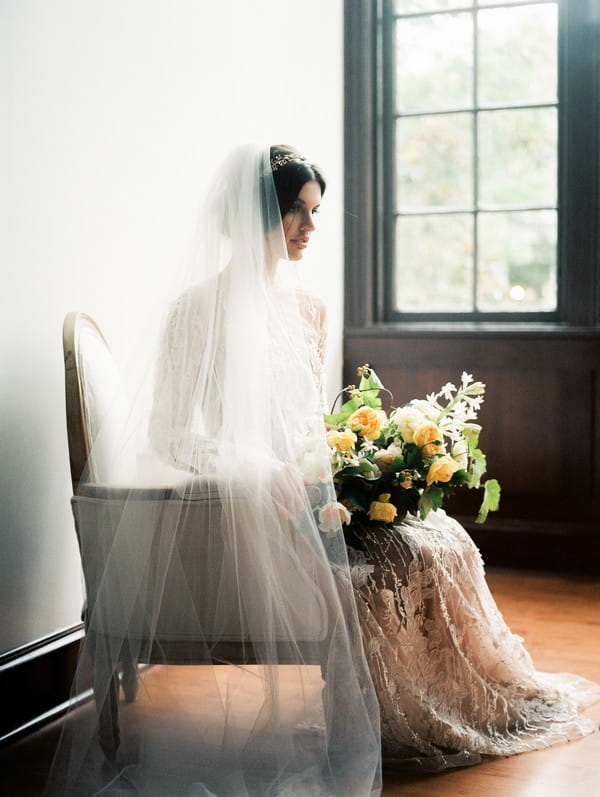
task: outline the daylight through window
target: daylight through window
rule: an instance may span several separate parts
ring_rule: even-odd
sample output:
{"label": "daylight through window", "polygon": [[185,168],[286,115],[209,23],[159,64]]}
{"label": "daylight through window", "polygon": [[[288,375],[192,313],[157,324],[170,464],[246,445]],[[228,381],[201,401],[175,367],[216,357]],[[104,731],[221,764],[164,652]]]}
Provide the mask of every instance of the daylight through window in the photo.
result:
{"label": "daylight through window", "polygon": [[387,176],[389,247],[393,263],[389,283],[392,314],[452,314],[551,313],[557,308],[557,166],[558,162],[557,37],[557,2],[453,2],[449,0],[395,0],[389,29],[385,35],[389,79],[386,127],[393,166]]}

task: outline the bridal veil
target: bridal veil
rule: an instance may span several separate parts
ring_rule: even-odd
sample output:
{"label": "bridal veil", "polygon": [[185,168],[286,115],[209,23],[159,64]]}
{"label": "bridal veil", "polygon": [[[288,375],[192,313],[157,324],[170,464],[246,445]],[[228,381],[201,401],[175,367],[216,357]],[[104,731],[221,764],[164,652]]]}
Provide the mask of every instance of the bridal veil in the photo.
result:
{"label": "bridal veil", "polygon": [[[111,400],[111,411],[96,430],[87,467],[73,500],[82,558],[94,564],[86,569],[87,633],[82,643],[73,695],[84,693],[94,671],[97,704],[107,706],[113,674],[120,672],[130,701],[119,704],[120,744],[100,743],[94,704],[74,704],[67,718],[45,793],[65,795],[215,795],[219,797],[363,797],[380,793],[378,707],[361,644],[345,546],[339,525],[318,512],[334,498],[322,420],[322,335],[320,307],[298,284],[286,255],[282,221],[269,150],[248,145],[233,152],[215,176],[200,218],[189,274],[165,299],[164,313],[152,316],[143,337],[143,350],[120,376],[122,388]],[[294,168],[295,154],[274,168]]]}

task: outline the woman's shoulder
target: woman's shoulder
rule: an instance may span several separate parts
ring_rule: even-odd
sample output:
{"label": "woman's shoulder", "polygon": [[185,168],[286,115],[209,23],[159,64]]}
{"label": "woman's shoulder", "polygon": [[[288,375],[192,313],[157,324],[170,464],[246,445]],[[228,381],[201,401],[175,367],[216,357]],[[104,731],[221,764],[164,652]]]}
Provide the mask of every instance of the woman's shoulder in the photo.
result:
{"label": "woman's shoulder", "polygon": [[172,301],[170,308],[171,314],[177,316],[191,312],[195,314],[200,310],[214,303],[216,295],[220,289],[220,283],[218,277],[213,276],[202,282],[193,284],[187,288]]}
{"label": "woman's shoulder", "polygon": [[299,308],[306,317],[315,322],[321,327],[325,326],[327,314],[327,306],[323,298],[318,294],[303,287],[297,287],[296,291]]}

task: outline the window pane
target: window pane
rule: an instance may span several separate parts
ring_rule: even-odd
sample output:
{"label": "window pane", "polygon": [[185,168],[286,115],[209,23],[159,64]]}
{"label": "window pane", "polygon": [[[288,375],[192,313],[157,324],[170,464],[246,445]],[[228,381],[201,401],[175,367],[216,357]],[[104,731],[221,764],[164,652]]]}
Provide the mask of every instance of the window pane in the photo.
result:
{"label": "window pane", "polygon": [[556,241],[557,215],[555,211],[531,211],[523,212],[479,213],[478,230],[478,245],[479,266],[477,298],[479,311],[552,311],[556,309]]}
{"label": "window pane", "polygon": [[462,208],[472,207],[473,199],[472,154],[472,115],[468,113],[456,113],[402,118],[397,121],[396,143],[397,161],[396,173],[397,179],[397,203],[400,210],[420,210],[431,207]]}
{"label": "window pane", "polygon": [[399,112],[422,110],[439,110],[472,105],[472,48],[473,22],[471,13],[460,13],[411,18],[396,21],[396,104]]}
{"label": "window pane", "polygon": [[541,102],[555,102],[557,95],[557,10],[555,4],[543,4],[529,7],[483,10],[478,15],[478,63],[479,69],[478,82],[479,104],[495,104]]}
{"label": "window pane", "polygon": [[471,214],[441,214],[426,216],[400,217],[397,221],[397,248],[395,286],[395,303],[398,310],[408,312],[472,311],[473,272],[472,219]]}
{"label": "window pane", "polygon": [[482,112],[479,116],[479,200],[482,205],[494,206],[528,204],[555,205],[557,189],[557,117],[555,108],[532,109]]}
{"label": "window pane", "polygon": [[[482,6],[494,5],[498,5],[499,0],[477,0],[477,5]],[[505,5],[509,5],[512,3],[522,3],[524,0],[500,0]]]}
{"label": "window pane", "polygon": [[395,0],[394,9],[396,13],[407,13],[423,11],[428,11],[452,8],[455,7],[464,7],[465,3],[460,0]]}

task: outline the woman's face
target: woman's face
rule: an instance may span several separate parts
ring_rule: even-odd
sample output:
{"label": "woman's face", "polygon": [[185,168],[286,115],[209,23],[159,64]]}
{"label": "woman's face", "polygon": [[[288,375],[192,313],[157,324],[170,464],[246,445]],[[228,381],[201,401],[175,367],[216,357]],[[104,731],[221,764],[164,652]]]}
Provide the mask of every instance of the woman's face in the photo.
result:
{"label": "woman's face", "polygon": [[318,181],[310,181],[305,183],[290,209],[285,215],[282,220],[288,259],[293,261],[302,259],[304,251],[308,245],[311,233],[315,230],[314,216],[319,210],[321,199],[321,190]]}

